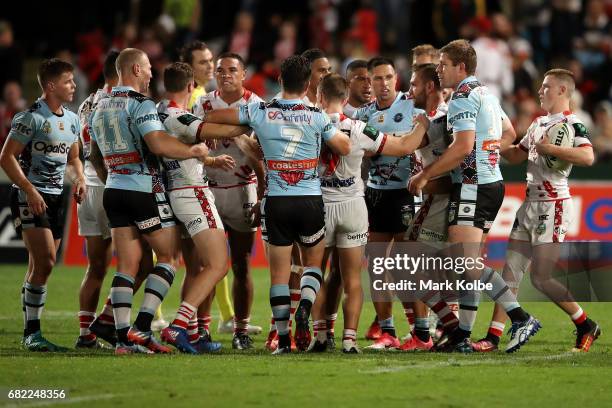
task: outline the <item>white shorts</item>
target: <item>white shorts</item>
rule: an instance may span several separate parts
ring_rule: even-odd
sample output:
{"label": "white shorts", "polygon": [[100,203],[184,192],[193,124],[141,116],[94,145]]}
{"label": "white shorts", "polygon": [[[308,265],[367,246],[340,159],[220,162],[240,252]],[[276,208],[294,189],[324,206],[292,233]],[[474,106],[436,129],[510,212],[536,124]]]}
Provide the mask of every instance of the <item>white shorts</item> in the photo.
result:
{"label": "white shorts", "polygon": [[573,203],[571,198],[553,201],[525,201],[518,210],[516,216],[510,236],[511,239],[529,242],[533,245],[549,243],[563,242],[569,226],[573,219]]}
{"label": "white shorts", "polygon": [[421,207],[415,215],[405,235],[405,241],[432,242],[445,242],[447,238],[449,221],[448,212],[450,198],[450,194],[426,194],[424,197]]}
{"label": "white shorts", "polygon": [[352,248],[366,245],[368,240],[368,212],[364,197],[357,197],[347,201],[326,203],[324,204],[326,229],[325,234],[325,246],[328,247],[336,246],[338,248]]}
{"label": "white shorts", "polygon": [[103,206],[103,198],[105,186],[87,186],[86,194],[82,203],[77,205],[78,225],[78,232],[80,236],[88,237],[89,236],[102,236],[103,240],[111,237],[111,233],[108,219]]}
{"label": "white shorts", "polygon": [[196,236],[199,232],[209,229],[219,229],[223,230],[223,224],[215,206],[215,199],[208,187],[196,187],[176,190],[168,192],[171,206],[176,218],[184,225],[190,237]]}
{"label": "white shorts", "polygon": [[250,226],[254,219],[251,214],[251,210],[257,201],[257,184],[246,184],[248,185],[225,188],[210,188],[214,195],[217,208],[223,222],[227,227],[240,232],[254,232],[258,229]]}

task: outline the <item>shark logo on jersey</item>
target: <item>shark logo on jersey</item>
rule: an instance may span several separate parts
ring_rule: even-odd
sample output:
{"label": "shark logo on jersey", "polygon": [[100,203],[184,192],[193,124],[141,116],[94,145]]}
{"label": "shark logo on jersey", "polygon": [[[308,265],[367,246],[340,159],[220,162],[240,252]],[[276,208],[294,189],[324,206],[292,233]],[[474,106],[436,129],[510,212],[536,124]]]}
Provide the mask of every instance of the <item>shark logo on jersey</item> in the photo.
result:
{"label": "shark logo on jersey", "polygon": [[398,113],[394,116],[393,120],[397,123],[401,122],[403,119],[403,115],[402,113]]}
{"label": "shark logo on jersey", "polygon": [[381,182],[376,184],[382,185],[386,185],[390,181],[396,181],[401,182],[401,178],[398,177],[395,173],[398,168],[398,163],[392,163],[390,164],[384,164],[376,165],[370,172],[370,179],[375,182],[372,178],[377,176],[381,178]]}

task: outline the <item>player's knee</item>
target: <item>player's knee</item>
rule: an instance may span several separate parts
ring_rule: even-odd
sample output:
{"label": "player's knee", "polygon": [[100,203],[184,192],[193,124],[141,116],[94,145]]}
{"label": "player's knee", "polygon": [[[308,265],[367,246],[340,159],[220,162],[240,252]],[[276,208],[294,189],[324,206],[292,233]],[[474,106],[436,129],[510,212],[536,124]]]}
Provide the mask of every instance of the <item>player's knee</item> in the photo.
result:
{"label": "player's knee", "polygon": [[49,253],[45,256],[41,256],[34,259],[34,264],[33,273],[43,275],[49,275],[56,263],[56,257],[55,253]]}
{"label": "player's knee", "polygon": [[509,287],[514,289],[518,289],[523,278],[525,271],[529,265],[529,260],[524,255],[519,252],[512,250],[508,250],[507,253],[506,263],[503,271],[502,276],[504,280]]}
{"label": "player's knee", "polygon": [[530,275],[530,279],[533,287],[539,291],[542,292],[546,291],[545,290],[545,280],[541,278],[543,277],[538,276],[538,274],[533,273]]}

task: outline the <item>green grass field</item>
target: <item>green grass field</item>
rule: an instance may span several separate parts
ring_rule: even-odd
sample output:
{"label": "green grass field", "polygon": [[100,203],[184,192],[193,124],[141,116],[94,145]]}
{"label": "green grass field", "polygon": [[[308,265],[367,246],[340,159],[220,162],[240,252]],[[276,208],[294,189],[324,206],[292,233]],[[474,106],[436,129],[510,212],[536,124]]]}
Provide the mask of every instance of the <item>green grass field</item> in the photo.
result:
{"label": "green grass field", "polygon": [[[611,406],[612,338],[607,336],[607,329],[612,327],[611,306],[606,303],[583,304],[584,309],[603,327],[603,335],[588,354],[574,354],[569,351],[574,342],[573,327],[568,318],[549,303],[530,303],[523,306],[541,320],[544,329],[517,354],[509,355],[501,352],[484,355],[435,354],[431,353],[411,354],[396,352],[366,352],[361,355],[347,356],[339,352],[321,355],[298,354],[274,358],[263,349],[270,313],[268,302],[269,278],[265,269],[254,271],[256,294],[251,322],[264,327],[264,334],[255,337],[257,349],[252,352],[234,352],[231,348],[231,335],[216,335],[215,339],[223,341],[224,351],[217,355],[189,356],[184,355],[115,357],[111,352],[89,352],[75,351],[65,354],[36,354],[23,351],[19,344],[22,333],[22,315],[19,296],[25,266],[0,266],[0,404],[18,406],[70,405],[77,406],[234,406],[367,406],[378,407],[401,406],[471,407],[526,406],[538,407],[589,406]],[[73,345],[78,333],[78,290],[83,272],[82,268],[57,267],[50,280],[42,327],[47,338],[62,345]],[[65,400],[8,400],[6,394],[14,388],[64,389],[69,397]],[[182,271],[164,304],[166,319],[171,318],[178,303],[178,289]],[[482,305],[474,336],[483,335],[491,313],[491,302]],[[373,317],[373,306],[366,304],[361,318],[360,337]],[[403,336],[408,327],[397,304],[396,325]],[[341,316],[337,324],[337,337],[342,331]],[[135,305],[140,305],[141,294],[136,296]],[[108,294],[109,278],[102,293]],[[362,338],[359,343],[363,348],[368,343]]]}

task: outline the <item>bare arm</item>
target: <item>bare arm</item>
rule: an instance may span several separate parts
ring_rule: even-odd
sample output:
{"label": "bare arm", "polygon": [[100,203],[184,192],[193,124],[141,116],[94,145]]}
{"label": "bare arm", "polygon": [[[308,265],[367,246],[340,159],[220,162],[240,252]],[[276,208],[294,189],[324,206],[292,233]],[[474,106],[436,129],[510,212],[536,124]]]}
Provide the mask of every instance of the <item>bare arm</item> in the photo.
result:
{"label": "bare arm", "polygon": [[239,116],[238,109],[232,108],[222,109],[210,111],[206,112],[203,120],[208,123],[212,123],[232,125],[242,125],[239,121]]}
{"label": "bare arm", "polygon": [[518,164],[528,159],[528,152],[524,150],[518,145],[513,145],[509,146],[504,150],[500,151],[501,156],[505,159],[511,164]]}
{"label": "bare arm", "polygon": [[595,161],[593,149],[590,145],[578,147],[562,147],[550,144],[545,140],[536,144],[536,149],[539,153],[554,156],[564,161],[580,166],[591,166]]}
{"label": "bare arm", "polygon": [[440,158],[423,170],[423,172],[429,180],[430,179],[451,170],[457,167],[474,148],[475,136],[475,131],[470,130],[455,133],[455,138],[448,148],[440,157]]}
{"label": "bare arm", "polygon": [[72,144],[67,159],[67,163],[70,167],[74,175],[74,179],[72,180],[74,184],[74,197],[77,203],[81,203],[85,195],[86,190],[85,179],[83,172],[83,164],[80,158],[80,148],[81,144],[80,140]]}
{"label": "bare arm", "polygon": [[418,121],[412,132],[406,134],[400,137],[394,137],[388,136],[385,144],[381,152],[384,155],[399,157],[413,153],[415,150],[421,146],[427,127]]}
{"label": "bare arm", "polygon": [[330,139],[324,142],[329,146],[333,152],[338,154],[342,156],[349,154],[351,148],[350,139],[344,132],[336,131],[335,135]]}
{"label": "bare arm", "polygon": [[90,142],[90,155],[89,159],[93,166],[99,179],[105,184],[107,179],[108,171],[105,165],[102,154],[96,142],[92,139]]}
{"label": "bare arm", "polygon": [[9,137],[6,141],[0,155],[0,165],[12,182],[26,193],[28,205],[34,215],[39,215],[43,214],[47,206],[42,197],[23,172],[18,162],[17,158],[21,153],[25,147],[25,145]]}
{"label": "bare arm", "polygon": [[163,131],[152,131],[143,136],[147,145],[153,154],[171,159],[176,159],[181,160],[191,158],[202,158],[207,156],[208,150],[203,144],[187,145]]}

